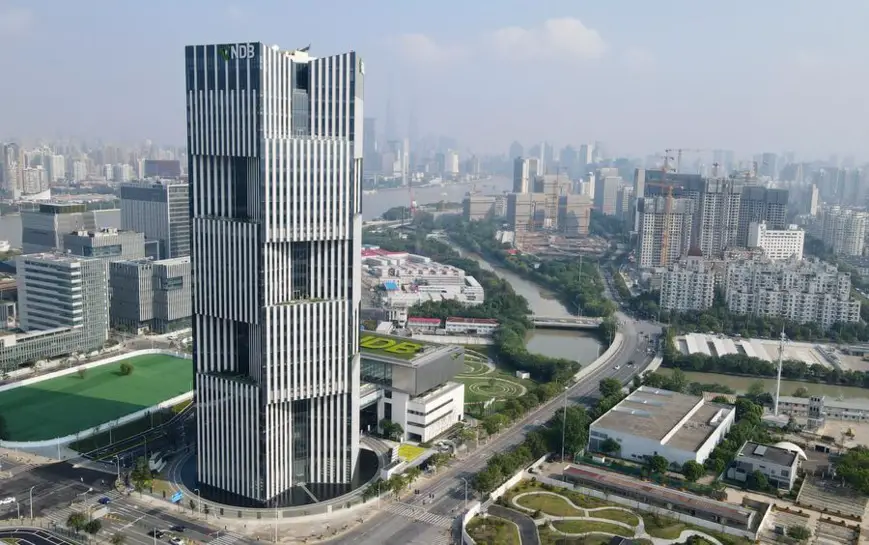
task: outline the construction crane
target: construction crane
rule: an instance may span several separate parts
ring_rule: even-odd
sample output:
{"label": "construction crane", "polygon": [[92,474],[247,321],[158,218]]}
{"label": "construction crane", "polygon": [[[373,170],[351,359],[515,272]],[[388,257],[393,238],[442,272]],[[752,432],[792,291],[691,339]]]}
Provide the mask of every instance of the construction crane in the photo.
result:
{"label": "construction crane", "polygon": [[[681,164],[682,156],[683,152],[694,153],[703,153],[709,150],[703,149],[697,149],[677,148],[671,149],[665,150],[665,154],[669,155],[673,152],[677,153],[676,154],[675,159],[676,163],[675,172],[681,173]],[[670,157],[671,161],[674,157]]]}
{"label": "construction crane", "polygon": [[659,266],[666,266],[669,253],[671,221],[672,221],[671,215],[673,207],[673,184],[667,182],[667,178],[669,170],[670,162],[673,158],[670,154],[674,149],[667,149],[663,157],[662,174],[662,178],[661,182],[655,183],[649,183],[646,185],[660,187],[666,189],[666,195],[664,221]]}

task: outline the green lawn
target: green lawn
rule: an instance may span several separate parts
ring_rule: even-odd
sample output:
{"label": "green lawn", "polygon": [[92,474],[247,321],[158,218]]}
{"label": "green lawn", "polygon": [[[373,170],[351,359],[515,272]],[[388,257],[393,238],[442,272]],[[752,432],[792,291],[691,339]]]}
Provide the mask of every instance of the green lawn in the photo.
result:
{"label": "green lawn", "polygon": [[552,525],[555,529],[566,533],[577,534],[593,532],[600,532],[618,535],[626,537],[632,537],[634,532],[617,525],[593,521],[569,520],[552,522]]}
{"label": "green lawn", "polygon": [[549,494],[535,494],[537,493],[519,497],[515,502],[522,507],[534,510],[539,510],[546,514],[557,516],[584,516],[585,513],[576,509],[572,506],[562,497]]}
{"label": "green lawn", "polygon": [[592,511],[587,514],[591,517],[612,520],[628,524],[636,527],[639,523],[639,519],[636,515],[620,509],[604,509],[599,511]]}
{"label": "green lawn", "polygon": [[[9,441],[33,441],[50,439],[67,435],[108,422],[154,405],[191,390],[192,382],[192,361],[176,357],[155,354],[134,357],[86,370],[83,378],[76,373],[0,392],[0,411],[7,425]],[[122,362],[132,364],[134,368],[132,375],[121,376],[119,370]]]}
{"label": "green lawn", "polygon": [[647,515],[643,517],[646,531],[652,537],[667,539],[676,539],[684,530],[688,529],[688,525],[675,520],[653,515]]}
{"label": "green lawn", "polygon": [[517,528],[513,523],[505,521],[496,517],[488,517],[484,519],[476,517],[468,524],[467,529],[468,533],[478,545],[521,545],[521,541]]}
{"label": "green lawn", "polygon": [[521,396],[527,389],[533,385],[533,381],[527,380],[521,380],[509,373],[497,369],[493,372],[480,376],[458,375],[453,379],[465,385],[465,403],[478,403],[493,398],[505,400]]}

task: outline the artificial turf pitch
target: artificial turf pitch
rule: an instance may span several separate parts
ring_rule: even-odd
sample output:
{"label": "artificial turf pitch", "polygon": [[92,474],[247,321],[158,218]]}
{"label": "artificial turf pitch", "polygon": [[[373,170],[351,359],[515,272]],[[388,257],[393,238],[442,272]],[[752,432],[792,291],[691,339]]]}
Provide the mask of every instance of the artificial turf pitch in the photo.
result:
{"label": "artificial turf pitch", "polygon": [[[117,362],[87,369],[84,378],[75,373],[0,392],[0,414],[5,419],[9,441],[40,441],[70,435],[150,407],[176,396],[190,391],[192,383],[192,360],[159,354],[151,354],[128,358]],[[132,374],[125,376],[120,375],[120,363],[131,363],[134,368]]]}

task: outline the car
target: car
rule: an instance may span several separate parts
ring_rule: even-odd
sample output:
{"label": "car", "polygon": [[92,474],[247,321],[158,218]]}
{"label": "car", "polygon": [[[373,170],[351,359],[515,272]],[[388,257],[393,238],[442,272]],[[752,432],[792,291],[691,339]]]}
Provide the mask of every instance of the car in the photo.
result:
{"label": "car", "polygon": [[99,497],[98,503],[102,505],[106,505],[110,503],[111,501],[112,500],[108,497],[101,497],[100,499]]}
{"label": "car", "polygon": [[619,367],[621,366],[617,365],[613,367],[614,370],[618,370],[621,368]]}
{"label": "car", "polygon": [[174,536],[168,541],[173,545],[184,545],[184,539],[177,536]]}
{"label": "car", "polygon": [[170,530],[175,532],[182,533],[186,530],[186,527],[182,525],[175,525],[170,528]]}
{"label": "car", "polygon": [[628,364],[626,365],[630,366],[634,366],[635,364],[636,363],[632,360],[626,363]]}
{"label": "car", "polygon": [[165,534],[163,531],[159,530],[151,530],[148,535],[157,538],[162,538]]}

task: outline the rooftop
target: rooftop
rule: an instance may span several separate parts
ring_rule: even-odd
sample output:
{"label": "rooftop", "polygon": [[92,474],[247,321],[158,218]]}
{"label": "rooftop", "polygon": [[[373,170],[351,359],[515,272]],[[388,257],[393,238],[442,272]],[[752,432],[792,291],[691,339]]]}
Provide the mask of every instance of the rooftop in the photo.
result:
{"label": "rooftop", "polygon": [[752,442],[746,442],[740,450],[735,461],[745,461],[750,460],[762,462],[766,461],[780,466],[791,467],[797,458],[798,454],[785,449],[774,446],[763,445]]}
{"label": "rooftop", "polygon": [[706,440],[710,434],[725,418],[731,411],[736,410],[732,406],[704,401],[702,396],[695,396],[641,386],[591,425],[595,428],[621,432],[660,442],[676,448],[688,451],[696,451]]}
{"label": "rooftop", "polygon": [[360,335],[360,348],[362,353],[395,359],[413,361],[428,351],[438,349],[437,345],[409,337],[404,337],[380,334],[372,331],[362,331]]}

